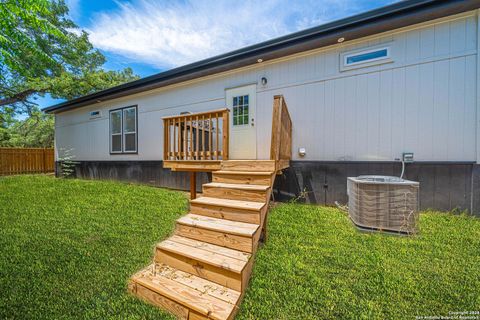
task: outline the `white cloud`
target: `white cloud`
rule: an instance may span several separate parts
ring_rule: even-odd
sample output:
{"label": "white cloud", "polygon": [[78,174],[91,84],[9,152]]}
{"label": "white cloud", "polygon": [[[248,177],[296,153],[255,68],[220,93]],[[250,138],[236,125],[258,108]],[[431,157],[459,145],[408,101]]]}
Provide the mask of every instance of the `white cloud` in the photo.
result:
{"label": "white cloud", "polygon": [[[101,13],[94,17],[93,23],[88,29],[91,41],[97,48],[126,57],[131,60],[146,63],[159,68],[167,68],[186,64],[253,44],[365,10],[366,5],[362,5],[362,1],[348,0],[309,0],[305,1],[271,0],[255,1],[251,0],[239,1],[230,0],[182,2],[136,0],[135,2],[118,3],[119,9],[113,12]],[[381,0],[377,6],[390,1]]]}

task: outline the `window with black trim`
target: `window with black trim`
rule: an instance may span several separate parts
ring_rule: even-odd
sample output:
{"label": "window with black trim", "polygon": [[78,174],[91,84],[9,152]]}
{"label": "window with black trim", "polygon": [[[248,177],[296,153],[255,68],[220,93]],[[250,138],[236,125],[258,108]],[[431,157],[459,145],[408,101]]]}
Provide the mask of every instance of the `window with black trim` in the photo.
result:
{"label": "window with black trim", "polygon": [[137,145],[138,141],[137,128],[138,124],[137,119],[137,106],[130,106],[124,108],[116,109],[110,111],[110,153],[114,154],[131,153],[137,153]]}

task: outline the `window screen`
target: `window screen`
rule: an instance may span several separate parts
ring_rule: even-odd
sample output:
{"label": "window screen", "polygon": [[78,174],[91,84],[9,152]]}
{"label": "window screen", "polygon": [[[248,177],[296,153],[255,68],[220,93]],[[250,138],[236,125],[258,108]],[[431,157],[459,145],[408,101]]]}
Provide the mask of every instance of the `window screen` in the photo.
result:
{"label": "window screen", "polygon": [[377,60],[388,56],[388,51],[386,48],[384,49],[353,55],[350,55],[346,57],[346,64],[349,65],[357,63],[368,62],[368,61]]}
{"label": "window screen", "polygon": [[110,122],[111,144],[111,150],[109,150],[113,153],[121,153],[122,151],[122,111],[120,110],[116,110],[118,111],[114,111],[110,112]]}
{"label": "window screen", "polygon": [[136,152],[137,149],[136,144],[137,139],[136,128],[136,107],[127,108],[123,109],[124,126],[123,130],[124,138],[124,152]]}

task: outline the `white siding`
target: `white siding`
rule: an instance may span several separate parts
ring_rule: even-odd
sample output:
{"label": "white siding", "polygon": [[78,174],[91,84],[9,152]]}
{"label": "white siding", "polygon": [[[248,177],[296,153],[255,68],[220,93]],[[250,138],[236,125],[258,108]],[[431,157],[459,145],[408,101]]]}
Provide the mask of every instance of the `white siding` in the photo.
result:
{"label": "white siding", "polygon": [[[257,154],[259,158],[269,158],[272,101],[275,94],[285,95],[293,121],[293,159],[300,159],[297,154],[298,147],[306,147],[307,153],[303,160],[393,160],[400,157],[403,151],[414,152],[417,161],[476,161],[477,55],[477,15],[473,12],[363,39],[345,43],[231,72],[184,84],[164,88],[58,114],[56,118],[56,145],[58,149],[71,149],[77,160],[162,160],[162,117],[186,111],[202,111],[224,106],[225,88],[258,82],[264,75],[268,80],[267,86],[257,85]],[[138,155],[109,155],[108,110],[129,105],[138,105]],[[339,53],[380,44],[390,44],[394,62],[386,64],[340,72],[339,65]],[[89,111],[101,109],[103,113],[101,119],[89,120]]]}

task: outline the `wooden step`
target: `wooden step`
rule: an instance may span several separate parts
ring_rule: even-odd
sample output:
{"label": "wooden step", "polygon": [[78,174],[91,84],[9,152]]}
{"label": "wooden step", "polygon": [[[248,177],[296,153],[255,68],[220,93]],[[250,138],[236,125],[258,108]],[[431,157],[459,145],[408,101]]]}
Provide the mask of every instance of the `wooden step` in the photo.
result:
{"label": "wooden step", "polygon": [[219,320],[228,319],[232,319],[237,310],[237,305],[240,299],[241,293],[239,292],[163,264],[153,264],[135,274],[130,280],[129,285],[129,291],[133,294],[152,304],[165,310],[173,314],[178,318],[183,319],[215,319]]}
{"label": "wooden step", "polygon": [[213,172],[212,177],[213,177],[212,181],[215,182],[227,183],[240,184],[247,184],[266,185],[270,187],[273,176],[273,172],[265,171],[238,171],[221,170]]}
{"label": "wooden step", "polygon": [[222,161],[221,166],[221,170],[234,171],[262,171],[275,172],[275,160],[228,160],[226,161]]}
{"label": "wooden step", "polygon": [[253,261],[251,254],[240,251],[211,244],[196,240],[175,235],[158,244],[156,250],[155,261],[159,263],[163,263],[175,268],[181,270],[235,290],[242,292],[245,288],[249,278]]}
{"label": "wooden step", "polygon": [[267,208],[266,203],[262,202],[257,202],[227,199],[207,197],[201,197],[190,201],[190,209],[191,213],[211,217],[236,221],[249,223],[260,224]]}
{"label": "wooden step", "polygon": [[255,252],[260,235],[259,225],[209,217],[193,214],[187,214],[177,220],[175,233],[180,236],[198,240],[225,247],[250,253]]}
{"label": "wooden step", "polygon": [[237,184],[223,183],[216,182],[212,182],[203,185],[203,195],[207,197],[214,197],[219,198],[236,200],[264,202],[268,201],[270,185]]}

